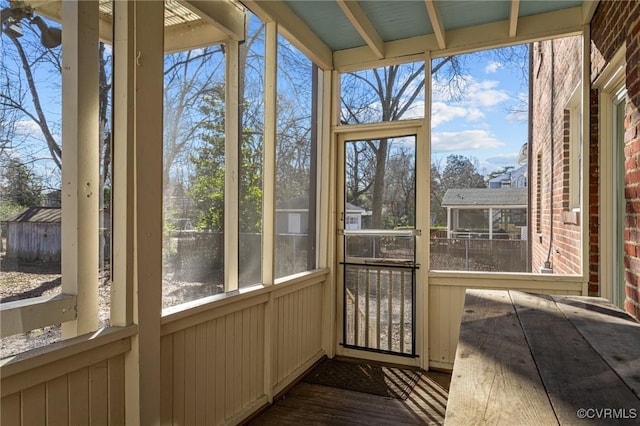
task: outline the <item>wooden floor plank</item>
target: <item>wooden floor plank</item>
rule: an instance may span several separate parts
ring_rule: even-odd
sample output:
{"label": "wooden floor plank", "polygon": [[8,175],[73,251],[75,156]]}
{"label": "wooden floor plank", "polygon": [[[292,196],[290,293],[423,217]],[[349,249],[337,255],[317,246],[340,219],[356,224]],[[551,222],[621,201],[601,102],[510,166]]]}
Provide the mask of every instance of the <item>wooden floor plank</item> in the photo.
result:
{"label": "wooden floor plank", "polygon": [[300,425],[370,425],[374,424],[397,425],[423,425],[428,424],[439,425],[443,423],[448,392],[446,388],[450,375],[446,373],[435,373],[429,372],[423,374],[413,391],[406,400],[396,399],[303,382],[299,383],[281,399],[258,417],[251,421],[249,425]]}
{"label": "wooden floor plank", "polygon": [[565,296],[555,296],[553,298],[559,307],[588,342],[636,395],[640,399],[640,324],[624,312],[616,309],[601,298],[592,298]]}
{"label": "wooden floor plank", "polygon": [[[629,409],[638,407],[638,399],[593,349],[558,307],[550,295],[535,295],[512,291],[511,295],[541,377],[559,421],[563,424],[574,424],[579,421],[577,414],[579,409],[607,408],[612,409]],[[606,419],[599,419],[602,423]]]}
{"label": "wooden floor plank", "polygon": [[446,425],[510,424],[558,424],[541,381],[535,363],[527,346],[525,338],[508,293],[504,291],[479,291],[467,290],[465,305],[446,414]]}

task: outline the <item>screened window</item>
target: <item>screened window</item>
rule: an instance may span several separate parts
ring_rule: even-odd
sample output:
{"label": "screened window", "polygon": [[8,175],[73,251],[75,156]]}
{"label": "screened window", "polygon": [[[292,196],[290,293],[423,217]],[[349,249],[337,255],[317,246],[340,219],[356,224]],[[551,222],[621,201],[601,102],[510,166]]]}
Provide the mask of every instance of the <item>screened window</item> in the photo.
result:
{"label": "screened window", "polygon": [[529,73],[529,45],[523,45],[434,59],[432,63],[431,204],[431,222],[434,228],[447,228],[447,238],[442,238],[443,232],[431,232],[431,269],[497,272],[524,272],[576,275],[581,274],[582,232],[576,211],[581,203],[581,121],[582,37],[568,37],[533,43],[532,69]]}
{"label": "screened window", "polygon": [[[317,73],[314,64],[279,34],[278,40],[277,98],[276,125],[276,196],[275,276],[278,278],[315,268],[316,256],[315,250],[316,214],[316,109]],[[291,214],[292,209],[298,214]]]}
{"label": "screened window", "polygon": [[240,90],[241,148],[240,152],[239,225],[239,287],[261,283],[262,240],[263,184],[264,126],[264,85],[265,63],[264,52],[265,24],[249,11],[246,12],[248,33],[244,43],[240,45],[239,67],[241,71]]}
{"label": "screened window", "polygon": [[164,197],[163,202],[163,308],[203,297],[224,292],[225,253],[224,249],[225,151],[225,48],[219,44],[196,49],[167,54],[164,63],[164,133],[163,178]]}

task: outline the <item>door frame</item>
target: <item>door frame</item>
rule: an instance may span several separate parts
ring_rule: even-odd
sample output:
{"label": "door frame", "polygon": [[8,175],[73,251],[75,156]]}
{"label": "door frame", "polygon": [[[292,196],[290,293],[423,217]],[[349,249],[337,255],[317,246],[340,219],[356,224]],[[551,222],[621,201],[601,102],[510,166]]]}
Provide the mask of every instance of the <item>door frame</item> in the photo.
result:
{"label": "door frame", "polygon": [[[363,125],[341,126],[334,128],[334,134],[337,145],[336,186],[335,190],[336,220],[335,250],[336,256],[336,277],[335,346],[337,355],[418,367],[428,369],[428,305],[430,198],[429,180],[430,176],[430,147],[428,131],[425,131],[424,119],[387,122]],[[421,230],[423,235],[416,237],[416,263],[420,266],[415,272],[415,343],[416,357],[405,357],[349,348],[345,348],[342,344],[343,335],[344,289],[344,266],[339,263],[344,257],[344,245],[341,233],[344,228],[344,222],[340,220],[344,209],[345,197],[344,185],[345,177],[345,145],[347,141],[409,136],[416,135],[415,163],[416,167],[416,229]]]}

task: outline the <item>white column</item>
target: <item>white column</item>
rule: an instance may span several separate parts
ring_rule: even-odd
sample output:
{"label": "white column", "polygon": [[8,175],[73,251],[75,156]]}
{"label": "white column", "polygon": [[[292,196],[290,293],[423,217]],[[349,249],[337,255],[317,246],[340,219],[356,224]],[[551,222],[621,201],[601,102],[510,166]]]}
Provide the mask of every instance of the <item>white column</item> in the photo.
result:
{"label": "white column", "polygon": [[62,123],[63,151],[62,174],[62,293],[77,294],[77,319],[62,324],[63,339],[94,331],[98,328],[98,322],[99,190],[99,126],[98,47],[98,1],[64,1],[62,5],[63,29],[63,53],[62,74],[63,88],[62,101],[63,119]]}
{"label": "white column", "polygon": [[489,208],[489,239],[492,240],[493,238],[493,208]]}
{"label": "white column", "polygon": [[164,3],[152,1],[115,1],[114,6],[114,147],[114,251],[112,299],[113,303],[112,313],[114,323],[120,325],[136,324],[139,332],[131,338],[131,350],[125,354],[126,424],[160,424],[160,329],[162,294],[162,213],[163,191],[162,185],[163,129],[163,61]]}

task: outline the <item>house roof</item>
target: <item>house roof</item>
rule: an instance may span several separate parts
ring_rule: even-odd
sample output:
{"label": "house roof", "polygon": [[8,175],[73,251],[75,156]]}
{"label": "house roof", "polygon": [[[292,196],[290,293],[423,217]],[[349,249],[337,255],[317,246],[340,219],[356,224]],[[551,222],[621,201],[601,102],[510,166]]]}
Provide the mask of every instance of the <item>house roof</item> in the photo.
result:
{"label": "house roof", "polygon": [[61,223],[61,208],[57,207],[51,207],[33,206],[35,207],[30,207],[21,212],[6,219],[4,222],[11,223],[21,222],[40,223]]}
{"label": "house roof", "polygon": [[447,190],[441,204],[444,207],[469,207],[482,206],[486,207],[493,206],[504,206],[525,208],[527,205],[527,188],[499,188],[495,189],[483,188],[463,189],[451,189]]}
{"label": "house roof", "polygon": [[515,180],[517,177],[526,175],[528,169],[527,165],[523,165],[519,167],[509,171],[501,175],[495,177],[489,180],[489,183],[499,183],[505,180]]}

